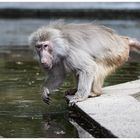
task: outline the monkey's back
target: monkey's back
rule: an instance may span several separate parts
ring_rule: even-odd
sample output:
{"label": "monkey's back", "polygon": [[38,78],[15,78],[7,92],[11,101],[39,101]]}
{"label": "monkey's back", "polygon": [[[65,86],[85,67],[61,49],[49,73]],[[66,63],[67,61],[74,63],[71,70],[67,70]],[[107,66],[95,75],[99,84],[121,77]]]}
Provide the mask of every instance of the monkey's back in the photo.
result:
{"label": "monkey's back", "polygon": [[54,28],[59,29],[62,33],[63,38],[67,40],[71,45],[71,46],[79,48],[87,52],[93,56],[97,58],[101,59],[111,56],[109,57],[114,57],[120,55],[120,57],[125,50],[128,54],[128,49],[129,47],[125,40],[119,35],[116,32],[109,28],[104,26],[92,24],[59,24],[59,26],[55,25]]}

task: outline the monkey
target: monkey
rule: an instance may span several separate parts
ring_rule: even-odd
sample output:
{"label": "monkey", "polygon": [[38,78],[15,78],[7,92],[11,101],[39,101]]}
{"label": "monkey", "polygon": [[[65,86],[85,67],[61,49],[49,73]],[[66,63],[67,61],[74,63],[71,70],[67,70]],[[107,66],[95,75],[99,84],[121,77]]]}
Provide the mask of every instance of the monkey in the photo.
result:
{"label": "monkey", "polygon": [[43,102],[49,103],[50,98],[49,97],[50,93],[55,89],[62,85],[63,82],[67,73],[73,72],[75,76],[77,81],[76,90],[74,90],[74,94],[69,103],[73,105],[74,103],[86,100],[89,96],[94,97],[102,95],[102,88],[105,78],[113,72],[118,68],[122,66],[126,61],[128,61],[130,49],[134,48],[140,51],[140,42],[132,38],[124,36],[119,35],[117,32],[112,29],[105,26],[91,23],[84,23],[80,24],[60,22],[59,23],[55,22],[46,26],[41,27],[31,34],[29,38],[29,45],[35,48],[36,52],[39,57],[39,60],[44,69],[48,74],[47,78],[44,83],[42,95]]}

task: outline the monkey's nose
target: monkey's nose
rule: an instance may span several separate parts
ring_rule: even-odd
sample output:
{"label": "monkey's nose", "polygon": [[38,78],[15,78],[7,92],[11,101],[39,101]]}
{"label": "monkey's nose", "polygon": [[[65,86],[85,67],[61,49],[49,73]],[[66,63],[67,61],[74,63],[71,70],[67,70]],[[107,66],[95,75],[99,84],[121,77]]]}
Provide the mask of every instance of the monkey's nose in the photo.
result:
{"label": "monkey's nose", "polygon": [[49,64],[45,61],[42,62],[41,60],[41,62],[42,66],[46,69],[50,69],[51,68]]}
{"label": "monkey's nose", "polygon": [[46,65],[47,65],[47,63],[46,59],[41,59],[41,64]]}

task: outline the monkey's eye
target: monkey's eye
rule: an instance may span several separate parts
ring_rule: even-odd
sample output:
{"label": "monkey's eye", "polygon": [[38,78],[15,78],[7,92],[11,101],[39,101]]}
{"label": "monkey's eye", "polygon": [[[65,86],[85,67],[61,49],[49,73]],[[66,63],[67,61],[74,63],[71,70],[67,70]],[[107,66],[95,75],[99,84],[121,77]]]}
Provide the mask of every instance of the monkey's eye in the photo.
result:
{"label": "monkey's eye", "polygon": [[49,46],[46,44],[45,43],[44,48],[47,48]]}
{"label": "monkey's eye", "polygon": [[37,45],[35,46],[37,49],[41,49],[41,45]]}

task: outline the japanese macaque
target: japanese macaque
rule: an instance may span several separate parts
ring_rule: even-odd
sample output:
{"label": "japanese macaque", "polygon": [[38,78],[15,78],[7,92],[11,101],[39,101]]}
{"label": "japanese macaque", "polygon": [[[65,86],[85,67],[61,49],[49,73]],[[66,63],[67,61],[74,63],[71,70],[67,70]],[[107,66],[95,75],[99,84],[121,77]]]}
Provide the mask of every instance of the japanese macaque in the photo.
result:
{"label": "japanese macaque", "polygon": [[121,36],[111,29],[104,26],[92,24],[68,24],[59,22],[61,23],[56,23],[48,25],[49,26],[39,28],[38,30],[31,34],[29,38],[30,46],[36,47],[35,48],[40,60],[40,62],[44,68],[44,69],[48,71],[48,76],[43,88],[42,96],[43,100],[47,103],[49,102],[49,95],[53,90],[57,88],[63,83],[65,76],[67,72],[73,72],[77,80],[77,89],[70,102],[72,104],[86,99],[90,96],[98,96],[102,94],[102,86],[106,77],[113,72],[128,60],[130,49],[133,48],[140,50],[140,42],[134,39],[127,37]]}

